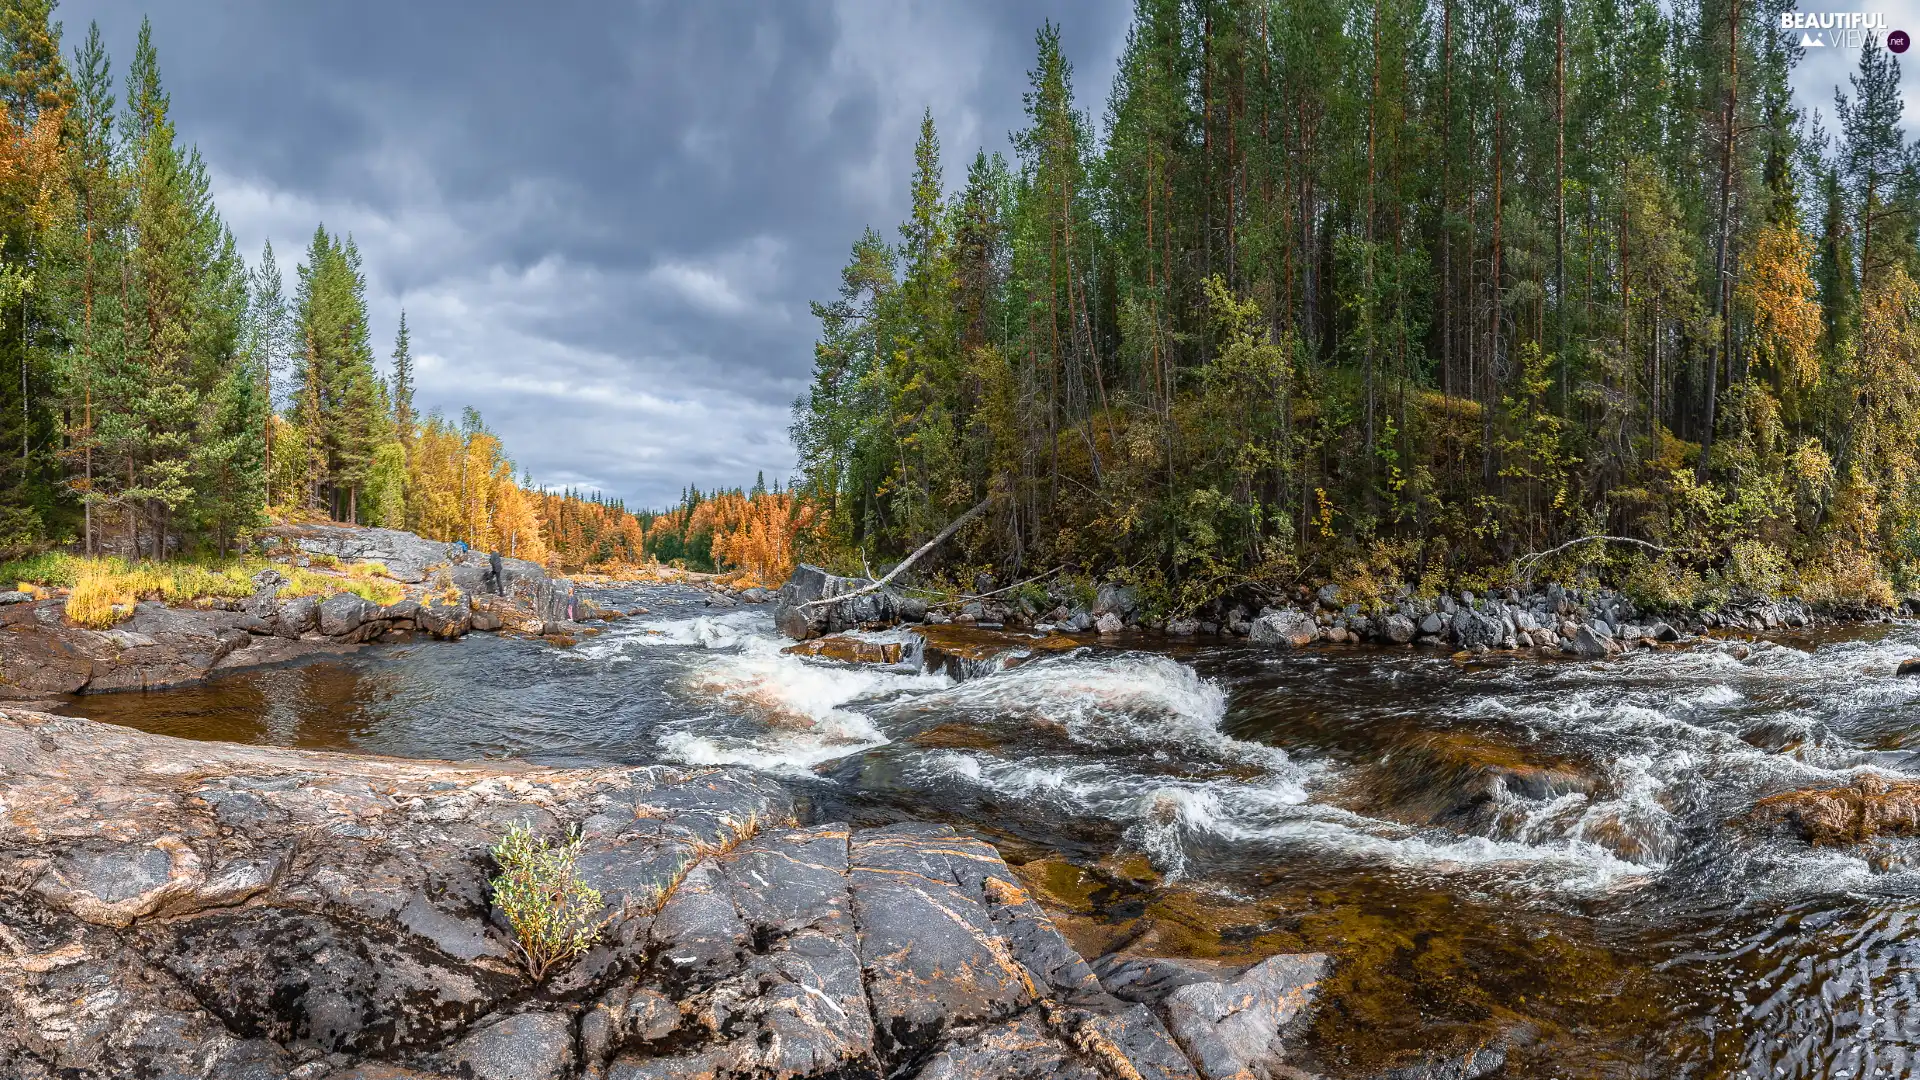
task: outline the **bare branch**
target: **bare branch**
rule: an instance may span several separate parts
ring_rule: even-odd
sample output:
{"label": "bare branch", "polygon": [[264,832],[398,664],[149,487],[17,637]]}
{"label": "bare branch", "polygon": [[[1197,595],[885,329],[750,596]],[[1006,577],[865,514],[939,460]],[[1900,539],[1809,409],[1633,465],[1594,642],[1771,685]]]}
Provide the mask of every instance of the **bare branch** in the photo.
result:
{"label": "bare branch", "polygon": [[1632,537],[1594,534],[1571,540],[1546,550],[1527,554],[1516,559],[1515,566],[1525,578],[1530,578],[1532,571],[1544,559],[1575,546],[1593,541],[1627,543],[1661,553],[1698,553],[1698,549],[1671,547]]}

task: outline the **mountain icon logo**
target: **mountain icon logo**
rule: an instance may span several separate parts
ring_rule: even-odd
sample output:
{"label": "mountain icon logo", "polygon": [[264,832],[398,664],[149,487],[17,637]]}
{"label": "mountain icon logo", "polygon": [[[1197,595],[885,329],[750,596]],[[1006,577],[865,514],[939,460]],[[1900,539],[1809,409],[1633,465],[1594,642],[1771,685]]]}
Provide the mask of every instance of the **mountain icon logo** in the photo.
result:
{"label": "mountain icon logo", "polygon": [[1803,32],[1801,47],[1825,47],[1825,42],[1815,38],[1811,35]]}

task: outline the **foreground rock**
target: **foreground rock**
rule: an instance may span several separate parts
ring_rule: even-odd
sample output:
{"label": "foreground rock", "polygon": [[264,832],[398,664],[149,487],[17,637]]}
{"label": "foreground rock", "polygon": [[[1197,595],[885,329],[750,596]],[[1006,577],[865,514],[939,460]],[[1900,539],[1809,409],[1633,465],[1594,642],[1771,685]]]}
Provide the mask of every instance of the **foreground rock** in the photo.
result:
{"label": "foreground rock", "polygon": [[[1310,994],[1319,958],[1280,958],[1245,974],[1201,971],[1157,979],[1116,976],[1132,960],[1109,958],[1104,987],[989,845],[935,825],[799,827],[783,789],[747,771],[637,767],[569,770],[391,760],[176,740],[75,719],[0,710],[0,1075],[38,1080],[150,1076],[209,1078],[523,1078],[1068,1077],[1158,1080],[1251,1075],[1281,1057],[1281,1030]],[[488,900],[489,845],[519,821],[553,837],[577,827],[586,844],[577,869],[603,895],[605,930],[592,950],[539,985],[527,979]]]}
{"label": "foreground rock", "polygon": [[1900,837],[1920,835],[1920,780],[1893,780],[1875,774],[1861,774],[1849,785],[1834,788],[1783,792],[1763,799],[1757,803],[1751,816],[1762,825],[1784,827],[1815,845],[1855,845],[1880,837]]}

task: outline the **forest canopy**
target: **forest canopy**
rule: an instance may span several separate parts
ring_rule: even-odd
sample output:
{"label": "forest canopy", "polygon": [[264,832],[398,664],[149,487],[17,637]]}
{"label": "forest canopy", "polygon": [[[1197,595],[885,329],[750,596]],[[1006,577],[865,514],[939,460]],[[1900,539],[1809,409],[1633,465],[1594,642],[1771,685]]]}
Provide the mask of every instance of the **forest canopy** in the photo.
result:
{"label": "forest canopy", "polygon": [[907,553],[995,491],[994,509],[960,533],[947,561],[1026,575],[1066,566],[1151,580],[1169,608],[1189,608],[1227,588],[1319,578],[1420,587],[1501,577],[1519,556],[1598,534],[1642,542],[1574,545],[1550,565],[1563,575],[1589,564],[1655,600],[1688,601],[1736,587],[1878,603],[1920,582],[1920,253],[1920,174],[1902,131],[1899,60],[1872,39],[1826,117],[1796,106],[1788,82],[1802,47],[1778,29],[1786,0],[1138,0],[1119,67],[1097,116],[1080,98],[1055,25],[1041,26],[1028,82],[1012,160],[980,150],[952,180],[931,113],[924,119],[906,182],[912,210],[892,236],[871,229],[855,240],[836,295],[814,307],[821,324],[811,388],[796,404],[793,430],[807,493],[822,509],[815,556],[844,565]]}

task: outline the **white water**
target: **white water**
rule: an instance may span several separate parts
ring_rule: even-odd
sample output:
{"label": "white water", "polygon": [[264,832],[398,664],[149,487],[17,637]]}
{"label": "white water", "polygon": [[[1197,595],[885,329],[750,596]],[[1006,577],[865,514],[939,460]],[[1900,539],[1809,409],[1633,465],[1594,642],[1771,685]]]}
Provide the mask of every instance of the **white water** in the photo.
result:
{"label": "white water", "polygon": [[[1644,885],[1692,855],[1704,822],[1717,827],[1772,791],[1843,781],[1861,770],[1891,767],[1839,729],[1840,717],[1865,710],[1911,712],[1920,706],[1920,680],[1893,680],[1891,669],[1915,647],[1906,641],[1835,643],[1812,653],[1762,644],[1744,657],[1719,647],[1630,657],[1604,664],[1521,665],[1473,675],[1476,690],[1431,703],[1441,718],[1579,763],[1585,789],[1528,797],[1495,785],[1489,815],[1470,832],[1397,822],[1355,812],[1354,790],[1367,791],[1370,763],[1238,737],[1231,732],[1228,687],[1169,655],[1084,648],[959,681],[919,672],[913,662],[893,667],[831,664],[788,655],[762,610],[742,610],[626,623],[574,650],[579,659],[610,664],[667,659],[677,670],[670,692],[696,708],[666,722],[658,742],[666,757],[692,764],[741,764],[798,776],[882,747],[903,785],[934,804],[968,799],[1018,820],[1103,822],[1173,875],[1190,872],[1208,850],[1306,850],[1323,859],[1358,861],[1414,875],[1467,875],[1488,885],[1592,894]],[[1757,850],[1739,858],[1777,888],[1843,887],[1869,873],[1863,860],[1845,855]],[[919,748],[914,734],[936,724],[976,728],[1001,748]],[[1436,661],[1382,657],[1372,678],[1399,681]]]}

